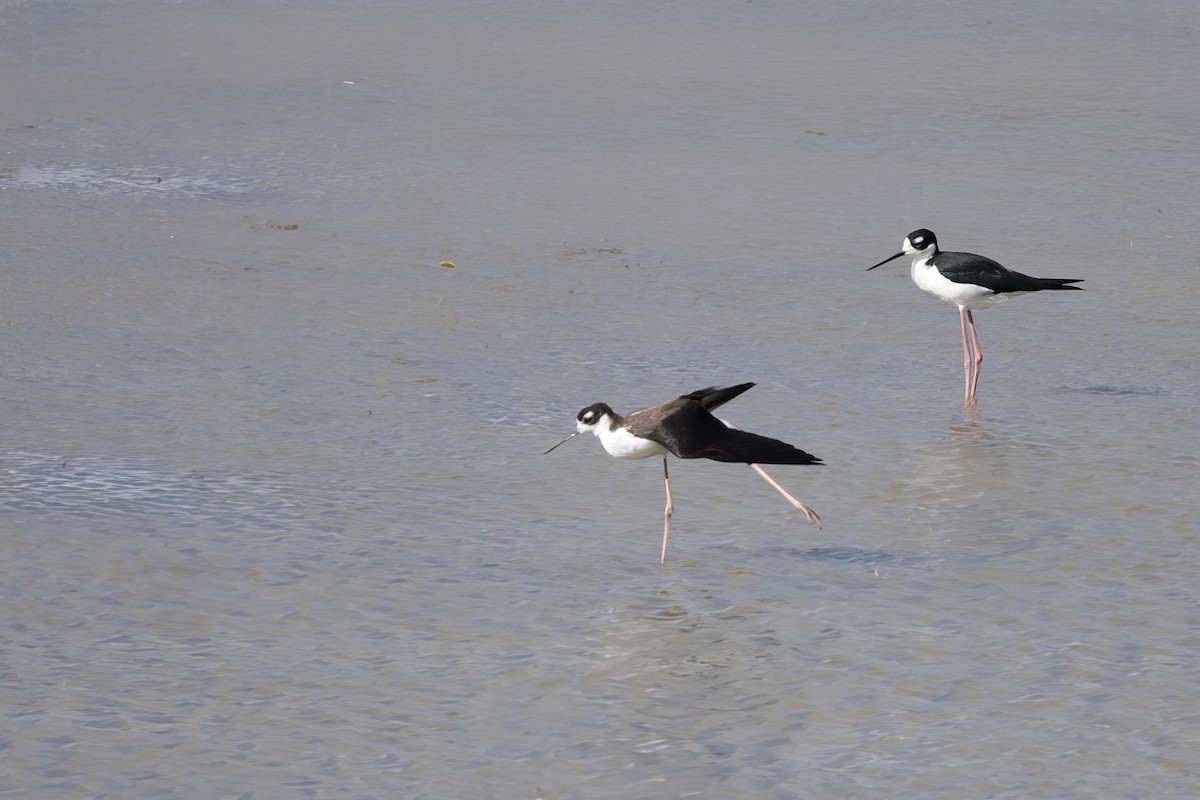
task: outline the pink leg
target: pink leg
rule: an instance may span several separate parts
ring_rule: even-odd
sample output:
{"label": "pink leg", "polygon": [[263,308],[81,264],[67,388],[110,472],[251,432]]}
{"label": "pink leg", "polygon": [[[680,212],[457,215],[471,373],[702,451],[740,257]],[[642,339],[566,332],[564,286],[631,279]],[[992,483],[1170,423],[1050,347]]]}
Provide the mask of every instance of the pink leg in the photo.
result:
{"label": "pink leg", "polygon": [[966,317],[970,330],[974,353],[974,367],[972,380],[969,393],[969,404],[976,404],[976,391],[980,376],[983,357],[975,325],[971,311],[967,309]]}
{"label": "pink leg", "polygon": [[964,405],[972,405],[972,385],[973,361],[968,321],[970,317],[970,311],[960,306],[960,320],[964,358],[964,373],[965,377],[964,392]]}
{"label": "pink leg", "polygon": [[791,495],[785,490],[775,481],[757,464],[749,464],[757,473],[781,494],[795,507],[805,514],[808,520],[819,527],[821,520],[814,510],[799,501]]}
{"label": "pink leg", "polygon": [[673,507],[671,493],[669,483],[669,478],[667,460],[664,455],[664,479],[666,490],[666,504],[664,512],[664,525],[661,558],[660,557],[660,564],[665,564],[670,521],[673,511]]}

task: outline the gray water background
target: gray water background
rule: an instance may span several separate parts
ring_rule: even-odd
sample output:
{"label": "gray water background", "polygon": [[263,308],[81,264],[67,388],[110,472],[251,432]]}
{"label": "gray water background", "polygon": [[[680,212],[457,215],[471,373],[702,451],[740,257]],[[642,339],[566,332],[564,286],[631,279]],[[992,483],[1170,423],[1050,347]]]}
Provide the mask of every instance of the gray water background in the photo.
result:
{"label": "gray water background", "polygon": [[[214,2],[0,1],[0,332],[0,798],[1158,798],[1200,796],[1200,539],[1197,522],[1200,163],[1200,10],[1193,1],[732,3]],[[829,466],[770,470],[826,521],[814,529],[744,466],[675,461],[676,508],[668,566],[657,564],[663,498],[659,464],[610,460],[590,436],[542,457],[592,401],[629,411],[705,385],[758,381],[721,416],[821,455]],[[913,287],[901,262],[866,274],[915,227],[932,227],[945,248],[980,252],[1031,275],[1085,278],[1085,292],[1034,294],[976,315],[986,356],[978,409],[964,412],[957,313]]]}

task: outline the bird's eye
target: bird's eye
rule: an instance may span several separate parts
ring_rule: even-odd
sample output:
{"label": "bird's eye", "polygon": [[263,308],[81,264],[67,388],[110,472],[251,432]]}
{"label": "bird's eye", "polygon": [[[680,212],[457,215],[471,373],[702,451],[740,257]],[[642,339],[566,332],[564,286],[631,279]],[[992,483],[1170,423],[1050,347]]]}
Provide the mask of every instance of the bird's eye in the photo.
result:
{"label": "bird's eye", "polygon": [[594,417],[594,413],[589,411],[583,415],[582,419],[585,423],[589,423],[593,421]]}

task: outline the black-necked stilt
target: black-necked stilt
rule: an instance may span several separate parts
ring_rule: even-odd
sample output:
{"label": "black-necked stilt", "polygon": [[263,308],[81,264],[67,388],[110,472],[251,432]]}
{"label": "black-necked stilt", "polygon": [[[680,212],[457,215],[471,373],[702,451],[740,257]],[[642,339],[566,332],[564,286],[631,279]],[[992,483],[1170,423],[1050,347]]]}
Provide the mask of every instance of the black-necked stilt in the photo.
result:
{"label": "black-necked stilt", "polygon": [[680,458],[706,458],[724,462],[747,463],[813,523],[819,525],[821,519],[814,511],[790,495],[757,464],[823,464],[822,460],[787,443],[734,428],[711,414],[711,410],[731,400],[756,384],[745,383],[722,389],[711,387],[693,392],[623,417],[606,404],[598,403],[583,408],[577,415],[577,431],[545,452],[550,452],[573,437],[590,432],[597,436],[608,453],[616,458],[639,459],[660,455],[663,459],[666,500],[661,563],[665,563],[669,527],[673,509],[666,455],[670,453]]}
{"label": "black-necked stilt", "polygon": [[976,392],[983,358],[971,310],[987,307],[1024,293],[1045,290],[1081,290],[1072,284],[1084,279],[1037,278],[1013,271],[986,257],[969,253],[939,251],[936,235],[926,228],[911,232],[905,239],[901,251],[871,267],[868,271],[905,255],[912,255],[911,278],[918,287],[932,295],[959,308],[963,340],[965,381],[965,403],[970,406],[976,402]]}

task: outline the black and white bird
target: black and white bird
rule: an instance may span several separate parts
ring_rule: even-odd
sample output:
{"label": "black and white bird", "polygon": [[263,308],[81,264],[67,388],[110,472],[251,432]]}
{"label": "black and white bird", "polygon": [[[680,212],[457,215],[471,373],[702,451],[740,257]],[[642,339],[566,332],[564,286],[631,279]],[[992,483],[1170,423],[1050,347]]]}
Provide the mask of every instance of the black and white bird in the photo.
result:
{"label": "black and white bird", "polygon": [[1025,293],[1046,290],[1081,290],[1073,284],[1084,279],[1037,278],[1007,269],[992,259],[969,253],[940,251],[935,233],[927,229],[919,229],[907,235],[900,252],[866,269],[872,270],[902,256],[912,255],[911,278],[918,287],[937,298],[957,306],[959,310],[963,341],[965,381],[965,405],[974,405],[983,357],[971,309],[984,308]]}
{"label": "black and white bird", "polygon": [[598,403],[583,408],[577,415],[576,431],[545,452],[549,453],[570,439],[585,433],[594,433],[611,456],[626,459],[641,459],[662,455],[666,496],[661,563],[665,563],[668,536],[673,507],[666,456],[669,453],[683,459],[702,458],[725,462],[747,463],[813,523],[819,525],[821,519],[813,510],[790,495],[761,468],[757,463],[822,465],[821,459],[784,442],[734,428],[714,416],[711,411],[753,387],[753,382],[720,389],[711,387],[696,391],[623,417],[606,404]]}

